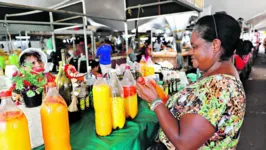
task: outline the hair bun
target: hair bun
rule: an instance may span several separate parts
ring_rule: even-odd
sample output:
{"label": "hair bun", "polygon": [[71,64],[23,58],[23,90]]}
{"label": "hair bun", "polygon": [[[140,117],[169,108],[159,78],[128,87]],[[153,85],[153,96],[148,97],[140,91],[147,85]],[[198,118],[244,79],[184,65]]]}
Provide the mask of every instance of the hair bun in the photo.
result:
{"label": "hair bun", "polygon": [[236,49],[242,45],[243,44],[243,40],[239,38],[237,41],[236,45]]}

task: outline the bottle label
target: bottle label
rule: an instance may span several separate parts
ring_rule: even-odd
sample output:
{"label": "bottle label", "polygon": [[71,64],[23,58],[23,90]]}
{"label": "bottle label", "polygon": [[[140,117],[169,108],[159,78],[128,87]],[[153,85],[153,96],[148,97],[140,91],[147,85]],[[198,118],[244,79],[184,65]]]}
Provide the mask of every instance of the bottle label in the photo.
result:
{"label": "bottle label", "polygon": [[168,96],[169,95],[168,88],[169,87],[165,87],[165,92]]}
{"label": "bottle label", "polygon": [[173,92],[174,92],[178,91],[176,89],[176,82],[173,82],[173,90],[172,88]]}
{"label": "bottle label", "polygon": [[83,112],[85,109],[85,100],[86,99],[82,98],[80,100],[80,108]]}
{"label": "bottle label", "polygon": [[90,104],[90,100],[89,96],[87,96],[85,101],[86,105],[86,108],[89,108],[90,106],[89,102]]}

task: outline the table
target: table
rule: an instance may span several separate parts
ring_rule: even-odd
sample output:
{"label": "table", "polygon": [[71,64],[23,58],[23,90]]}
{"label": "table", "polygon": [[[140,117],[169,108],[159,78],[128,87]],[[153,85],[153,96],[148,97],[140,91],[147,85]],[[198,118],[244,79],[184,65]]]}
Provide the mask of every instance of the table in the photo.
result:
{"label": "table", "polygon": [[[156,137],[159,126],[157,118],[154,113],[148,107],[147,102],[143,101],[144,100],[139,100],[139,112],[137,116],[134,120],[127,120],[127,121],[123,129],[118,130],[114,130],[109,136],[104,137],[100,137],[96,135],[95,128],[94,117],[94,113],[95,112],[91,111],[84,113],[82,119],[78,122],[72,124],[70,128],[71,132],[71,142],[72,150],[89,150],[93,149],[100,150],[117,150],[132,149],[136,150],[140,149],[142,150],[146,150],[147,148]],[[44,146],[40,146],[32,150],[44,150]]]}
{"label": "table", "polygon": [[174,67],[177,66],[177,52],[161,51],[159,52],[153,52],[152,55],[152,61],[156,63],[161,63],[159,62],[167,61],[173,65]]}

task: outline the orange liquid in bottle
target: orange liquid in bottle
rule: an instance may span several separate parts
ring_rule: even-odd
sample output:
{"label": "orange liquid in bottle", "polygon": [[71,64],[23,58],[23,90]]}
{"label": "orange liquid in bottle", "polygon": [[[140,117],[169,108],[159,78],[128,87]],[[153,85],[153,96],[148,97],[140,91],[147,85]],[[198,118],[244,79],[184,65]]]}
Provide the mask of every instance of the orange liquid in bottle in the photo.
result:
{"label": "orange liquid in bottle", "polygon": [[26,117],[23,112],[19,111],[13,111],[15,112],[10,111],[12,112],[6,112],[2,114],[0,114],[0,150],[31,150],[30,139],[28,128],[28,122]]}
{"label": "orange liquid in bottle", "polygon": [[68,116],[68,109],[66,103],[61,97],[62,96],[47,96],[44,101],[41,107],[41,112],[42,128],[43,136],[45,147],[46,150],[71,150],[70,141],[70,134]]}
{"label": "orange liquid in bottle", "polygon": [[137,98],[136,87],[134,86],[123,86],[124,94],[125,105],[125,109],[126,117],[129,117],[133,119],[135,118],[138,112],[138,102]]}
{"label": "orange liquid in bottle", "polygon": [[108,85],[106,84],[100,84],[98,85],[94,85],[93,88],[93,98],[95,113],[95,119],[96,133],[100,136],[106,136],[112,133],[112,124],[111,107],[110,90]]}

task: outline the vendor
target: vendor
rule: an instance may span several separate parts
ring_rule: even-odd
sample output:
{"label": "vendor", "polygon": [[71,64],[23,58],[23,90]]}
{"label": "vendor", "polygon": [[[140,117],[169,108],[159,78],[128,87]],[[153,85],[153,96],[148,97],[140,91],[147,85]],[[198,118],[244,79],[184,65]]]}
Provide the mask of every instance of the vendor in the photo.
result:
{"label": "vendor", "polygon": [[199,68],[203,73],[203,77],[183,90],[170,97],[166,105],[158,98],[158,94],[151,84],[145,85],[137,83],[137,91],[139,96],[151,104],[151,110],[155,111],[160,124],[160,128],[158,132],[158,143],[148,149],[157,149],[163,146],[167,149],[178,149],[182,150],[201,149],[236,149],[239,138],[241,127],[244,119],[246,103],[246,99],[243,85],[239,78],[238,72],[230,60],[234,53],[241,33],[241,29],[237,21],[231,16],[224,14],[215,14],[206,16],[198,20],[192,33],[191,40],[191,44],[193,48],[191,52],[193,65],[194,68]]}
{"label": "vendor", "polygon": [[154,48],[155,52],[159,52],[161,50],[162,46],[162,41],[161,43],[160,37],[157,37],[157,39],[154,44]]}

